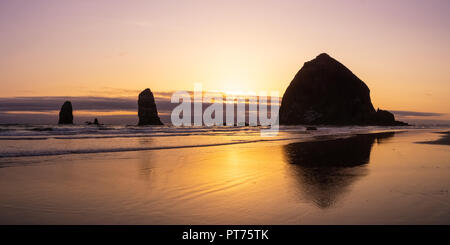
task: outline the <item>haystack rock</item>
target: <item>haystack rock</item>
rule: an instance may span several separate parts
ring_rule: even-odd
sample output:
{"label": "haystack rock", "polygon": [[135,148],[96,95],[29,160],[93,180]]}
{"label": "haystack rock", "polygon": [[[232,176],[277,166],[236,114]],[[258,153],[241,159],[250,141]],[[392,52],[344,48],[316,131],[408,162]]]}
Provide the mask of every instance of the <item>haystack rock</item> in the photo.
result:
{"label": "haystack rock", "polygon": [[149,88],[147,88],[139,94],[138,101],[138,107],[139,125],[163,125],[163,124],[158,116],[157,110],[153,94]]}
{"label": "haystack rock", "polygon": [[279,114],[280,124],[290,125],[305,124],[353,125],[407,125],[406,123],[395,121],[394,115],[388,111],[380,110],[375,110],[372,104],[370,96],[370,91],[366,84],[355,75],[345,66],[327,54],[323,53],[305,64],[296,75],[288,87],[283,96]]}
{"label": "haystack rock", "polygon": [[70,101],[66,101],[62,106],[60,111],[59,114],[59,124],[73,124],[73,112],[72,105]]}

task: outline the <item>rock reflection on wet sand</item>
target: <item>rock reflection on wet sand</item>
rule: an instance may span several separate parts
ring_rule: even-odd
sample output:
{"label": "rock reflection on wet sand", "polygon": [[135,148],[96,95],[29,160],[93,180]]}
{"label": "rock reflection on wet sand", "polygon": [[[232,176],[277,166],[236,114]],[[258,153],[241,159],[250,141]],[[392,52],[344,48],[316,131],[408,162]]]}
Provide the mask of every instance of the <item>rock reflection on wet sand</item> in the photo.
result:
{"label": "rock reflection on wet sand", "polygon": [[394,132],[387,133],[367,134],[356,135],[351,137],[308,142],[300,142],[288,144],[284,148],[286,158],[289,163],[294,165],[292,168],[296,175],[298,175],[299,185],[306,197],[308,198],[320,208],[327,208],[336,203],[340,195],[344,194],[350,185],[359,178],[366,175],[368,170],[363,166],[369,162],[372,147],[375,142],[380,143],[394,136]]}

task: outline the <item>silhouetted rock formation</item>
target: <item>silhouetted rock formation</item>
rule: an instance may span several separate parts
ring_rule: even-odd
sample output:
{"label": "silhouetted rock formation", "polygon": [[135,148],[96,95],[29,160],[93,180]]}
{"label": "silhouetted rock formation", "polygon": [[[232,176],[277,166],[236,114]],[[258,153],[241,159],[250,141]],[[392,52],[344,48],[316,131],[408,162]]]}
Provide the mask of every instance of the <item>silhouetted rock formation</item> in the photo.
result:
{"label": "silhouetted rock formation", "polygon": [[344,125],[408,125],[402,122],[395,121],[393,114],[387,111],[380,110],[375,111],[370,98],[370,91],[366,84],[353,74],[350,70],[327,54],[323,53],[318,56],[313,60],[306,62],[293,79],[283,96],[279,114],[280,124],[292,125],[299,124],[321,124]]}
{"label": "silhouetted rock formation", "polygon": [[59,114],[59,124],[73,124],[73,114],[72,105],[70,101],[66,101],[62,106],[60,111]]}
{"label": "silhouetted rock formation", "polygon": [[312,201],[320,208],[327,208],[334,205],[343,194],[347,192],[352,183],[367,174],[367,170],[364,166],[370,161],[371,150],[374,143],[381,144],[394,136],[395,132],[386,132],[388,133],[366,134],[358,135],[347,138],[325,140],[321,141],[302,142],[292,143],[284,146],[284,150],[287,162],[293,165],[289,167],[298,175],[299,185],[306,198]]}
{"label": "silhouetted rock formation", "polygon": [[151,89],[147,88],[139,94],[138,101],[138,107],[139,125],[163,125],[163,124],[158,116],[157,110],[153,94],[150,90]]}
{"label": "silhouetted rock formation", "polygon": [[100,124],[97,118],[96,117],[94,120],[94,122],[86,121],[85,123],[88,125],[99,125],[97,126],[102,125],[104,124]]}

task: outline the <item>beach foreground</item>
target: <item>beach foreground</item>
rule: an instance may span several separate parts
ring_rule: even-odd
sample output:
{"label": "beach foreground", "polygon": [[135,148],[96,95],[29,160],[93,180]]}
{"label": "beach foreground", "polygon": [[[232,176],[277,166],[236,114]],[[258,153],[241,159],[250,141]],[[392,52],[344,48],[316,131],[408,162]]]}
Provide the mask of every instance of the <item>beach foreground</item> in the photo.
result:
{"label": "beach foreground", "polygon": [[[360,131],[342,134],[310,135],[306,132],[284,132],[274,140],[255,140],[258,136],[247,138],[233,132],[210,134],[173,135],[163,138],[175,147],[162,147],[163,137],[114,138],[100,137],[86,139],[59,139],[24,140],[11,143],[15,139],[7,138],[0,140],[4,150],[0,164],[0,224],[7,224],[450,224],[450,156],[448,144],[416,143],[440,140],[442,129],[414,129],[410,130],[388,130],[378,131],[374,134]],[[11,150],[14,145],[31,148],[31,144],[50,144],[51,140],[59,142],[51,154],[39,150],[22,152]],[[85,152],[97,144],[117,144],[118,139],[130,149],[110,152],[104,150]],[[71,149],[70,144],[79,145],[79,140],[83,140],[86,149]],[[72,150],[64,150],[58,140],[62,141]],[[181,140],[185,147],[177,147]]]}

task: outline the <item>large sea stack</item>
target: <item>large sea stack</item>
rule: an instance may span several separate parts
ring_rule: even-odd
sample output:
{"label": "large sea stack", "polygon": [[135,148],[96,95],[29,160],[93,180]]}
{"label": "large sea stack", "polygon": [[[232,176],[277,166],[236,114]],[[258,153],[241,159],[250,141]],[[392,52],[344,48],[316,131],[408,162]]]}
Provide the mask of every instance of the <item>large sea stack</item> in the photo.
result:
{"label": "large sea stack", "polygon": [[73,124],[73,112],[72,105],[70,101],[66,101],[62,106],[60,111],[59,114],[59,124]]}
{"label": "large sea stack", "polygon": [[395,121],[394,115],[388,111],[380,110],[375,110],[370,99],[370,91],[366,84],[355,75],[345,66],[327,54],[323,53],[305,64],[296,75],[285,92],[282,99],[279,115],[280,124],[288,125],[307,124],[350,125],[407,125],[406,123]]}
{"label": "large sea stack", "polygon": [[158,114],[153,94],[149,88],[147,88],[140,93],[138,99],[138,107],[139,125],[163,125],[163,124],[158,116]]}

